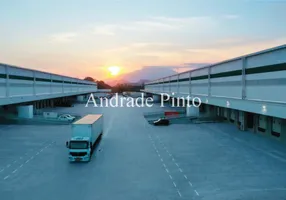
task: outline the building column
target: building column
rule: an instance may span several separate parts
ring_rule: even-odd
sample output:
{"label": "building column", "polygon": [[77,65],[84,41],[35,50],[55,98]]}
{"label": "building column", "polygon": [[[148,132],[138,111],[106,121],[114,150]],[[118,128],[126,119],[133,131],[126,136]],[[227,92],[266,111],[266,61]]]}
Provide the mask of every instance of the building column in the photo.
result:
{"label": "building column", "polygon": [[246,113],[243,111],[238,111],[238,121],[239,129],[243,131],[245,131],[247,128],[247,120]]}
{"label": "building column", "polygon": [[285,143],[286,143],[286,120],[285,119],[281,119],[281,129],[280,140]]}
{"label": "building column", "polygon": [[186,106],[186,115],[189,117],[199,117],[200,112],[199,111],[199,107],[189,106],[191,107]]}
{"label": "building column", "polygon": [[21,118],[33,118],[33,113],[34,115],[33,110],[33,105],[26,105],[24,106],[17,106],[18,117]]}
{"label": "building column", "polygon": [[265,133],[267,136],[271,136],[272,134],[272,117],[268,116],[266,116],[266,129]]}
{"label": "building column", "polygon": [[153,98],[153,102],[157,103],[160,102],[160,95],[153,95],[152,98]]}
{"label": "building column", "polygon": [[80,102],[84,101],[84,96],[83,95],[79,95],[78,97],[77,95],[77,101]]}

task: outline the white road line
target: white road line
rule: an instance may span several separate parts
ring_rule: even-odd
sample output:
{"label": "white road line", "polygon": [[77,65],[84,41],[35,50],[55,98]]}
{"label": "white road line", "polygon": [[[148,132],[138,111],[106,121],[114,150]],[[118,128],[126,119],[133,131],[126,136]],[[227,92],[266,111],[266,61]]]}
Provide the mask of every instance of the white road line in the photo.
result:
{"label": "white road line", "polygon": [[179,167],[178,163],[174,163],[178,166],[176,167]]}
{"label": "white road line", "polygon": [[194,190],[197,196],[199,196],[199,193],[195,190]]}
{"label": "white road line", "polygon": [[17,169],[16,169],[11,173],[16,173],[17,171]]}
{"label": "white road line", "polygon": [[28,160],[24,163],[27,163],[31,160]]}
{"label": "white road line", "polygon": [[9,168],[11,165],[9,164],[5,167]]}
{"label": "white road line", "polygon": [[186,175],[185,174],[184,176],[187,181],[188,179]]}
{"label": "white road line", "polygon": [[44,150],[42,149],[39,151],[42,152]]}
{"label": "white road line", "polygon": [[163,165],[166,169],[166,165],[164,164]]}
{"label": "white road line", "polygon": [[158,154],[159,157],[162,157],[160,156],[162,155]]}
{"label": "white road line", "polygon": [[0,172],[4,171],[4,169],[1,169]]}
{"label": "white road line", "polygon": [[39,152],[37,152],[36,155],[39,155]]}
{"label": "white road line", "polygon": [[171,175],[169,175],[170,179],[173,179]]}
{"label": "white road line", "polygon": [[189,180],[188,182],[191,187],[192,187],[192,184]]}
{"label": "white road line", "polygon": [[[110,130],[110,129],[112,126],[114,119],[114,117],[111,117],[111,119],[109,121],[108,127],[106,129],[104,134],[102,134],[106,136],[105,137],[107,136]],[[113,116],[113,115],[112,114],[112,116]]]}
{"label": "white road line", "polygon": [[174,157],[173,159],[172,157],[172,161],[175,161]]}
{"label": "white road line", "polygon": [[16,160],[12,163],[16,163],[17,161]]}
{"label": "white road line", "polygon": [[33,155],[30,159],[32,160],[34,157]]}
{"label": "white road line", "polygon": [[9,178],[9,174],[8,176],[4,177],[4,181],[5,180]]}
{"label": "white road line", "polygon": [[177,187],[174,181],[173,183],[174,187]]}
{"label": "white road line", "polygon": [[178,193],[181,198],[182,196],[179,190],[177,190]]}
{"label": "white road line", "polygon": [[183,172],[181,168],[179,168],[180,172]]}
{"label": "white road line", "polygon": [[172,154],[169,153],[169,156],[172,157]]}
{"label": "white road line", "polygon": [[161,162],[163,162],[163,159],[161,157]]}
{"label": "white road line", "polygon": [[21,168],[23,167],[23,164],[22,164],[18,167]]}
{"label": "white road line", "polygon": [[169,173],[168,169],[167,168],[165,169],[167,173]]}
{"label": "white road line", "polygon": [[[22,157],[19,158],[22,159]],[[27,155],[26,153],[25,155]]]}

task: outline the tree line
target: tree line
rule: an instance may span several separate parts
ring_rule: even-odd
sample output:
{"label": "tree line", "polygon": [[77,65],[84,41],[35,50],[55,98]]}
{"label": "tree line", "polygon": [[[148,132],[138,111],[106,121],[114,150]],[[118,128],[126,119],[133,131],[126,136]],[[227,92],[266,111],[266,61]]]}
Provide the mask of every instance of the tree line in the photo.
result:
{"label": "tree line", "polygon": [[104,81],[100,80],[99,81],[91,77],[87,77],[83,79],[85,80],[94,82],[98,83],[97,84],[98,89],[111,89],[113,93],[120,93],[128,91],[137,92],[138,92],[142,89],[144,89],[144,85],[134,85],[126,83],[118,83],[117,85],[113,86],[111,86],[105,83]]}

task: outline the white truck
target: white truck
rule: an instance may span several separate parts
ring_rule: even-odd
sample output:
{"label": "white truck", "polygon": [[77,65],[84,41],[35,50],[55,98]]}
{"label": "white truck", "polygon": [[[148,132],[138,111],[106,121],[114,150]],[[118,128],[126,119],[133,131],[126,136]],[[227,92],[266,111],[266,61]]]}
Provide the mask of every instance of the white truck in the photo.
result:
{"label": "white truck", "polygon": [[90,161],[96,142],[100,139],[103,133],[103,115],[101,114],[89,114],[77,121],[72,124],[72,134],[70,139],[71,140],[66,142],[66,146],[69,150],[69,159],[71,162],[76,161]]}

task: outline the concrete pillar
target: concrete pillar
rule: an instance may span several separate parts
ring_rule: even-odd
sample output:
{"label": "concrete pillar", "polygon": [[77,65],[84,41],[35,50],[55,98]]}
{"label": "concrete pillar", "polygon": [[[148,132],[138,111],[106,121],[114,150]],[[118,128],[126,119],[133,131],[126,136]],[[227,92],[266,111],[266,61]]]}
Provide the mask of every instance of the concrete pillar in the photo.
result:
{"label": "concrete pillar", "polygon": [[216,115],[216,111],[215,107],[207,104],[205,105],[206,107],[206,115],[209,117],[215,117]]}
{"label": "concrete pillar", "polygon": [[199,107],[189,106],[191,107],[186,106],[186,114],[189,118],[190,116],[193,117],[199,117],[200,113],[199,111]]}
{"label": "concrete pillar", "polygon": [[267,136],[271,136],[272,135],[271,131],[272,133],[272,117],[268,116],[266,116],[266,129],[265,133]]}
{"label": "concrete pillar", "polygon": [[78,97],[77,95],[77,101],[81,102],[84,101],[84,96],[83,95],[79,95]]}
{"label": "concrete pillar", "polygon": [[254,122],[253,120],[254,124],[253,125],[254,129],[254,133],[257,133],[258,131],[259,117],[259,115],[258,114],[254,114]]}
{"label": "concrete pillar", "polygon": [[153,95],[152,97],[153,99],[154,104],[155,103],[159,103],[160,101],[160,95]]}
{"label": "concrete pillar", "polygon": [[19,118],[33,118],[33,113],[34,115],[33,110],[33,105],[27,105],[23,106],[19,106],[17,107],[18,115]]}
{"label": "concrete pillar", "polygon": [[239,126],[239,129],[243,131],[247,130],[247,120],[246,113],[244,111],[240,111],[238,112],[239,114],[238,118],[239,124],[238,122]]}
{"label": "concrete pillar", "polygon": [[286,143],[286,120],[285,119],[281,119],[281,130],[280,139],[281,141]]}

